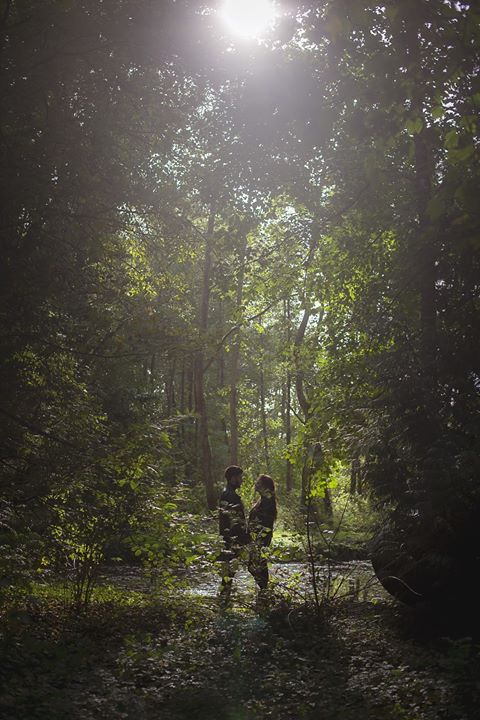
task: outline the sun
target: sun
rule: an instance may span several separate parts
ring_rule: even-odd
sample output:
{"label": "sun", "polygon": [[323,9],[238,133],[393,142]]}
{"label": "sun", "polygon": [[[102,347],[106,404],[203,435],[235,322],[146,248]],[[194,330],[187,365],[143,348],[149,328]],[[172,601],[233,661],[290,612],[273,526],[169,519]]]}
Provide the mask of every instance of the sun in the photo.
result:
{"label": "sun", "polygon": [[246,39],[250,38],[254,39],[260,37],[273,26],[277,15],[277,11],[274,3],[269,0],[225,0],[220,10],[220,14],[223,20],[233,33]]}

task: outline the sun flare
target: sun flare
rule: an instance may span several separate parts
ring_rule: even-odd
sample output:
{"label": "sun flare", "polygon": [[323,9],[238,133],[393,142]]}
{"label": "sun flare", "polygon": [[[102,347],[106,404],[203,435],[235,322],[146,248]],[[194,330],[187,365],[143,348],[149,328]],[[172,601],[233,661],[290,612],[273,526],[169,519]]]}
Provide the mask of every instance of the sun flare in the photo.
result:
{"label": "sun flare", "polygon": [[222,6],[220,13],[223,20],[233,33],[245,38],[258,38],[272,27],[275,21],[277,12],[274,3],[269,0],[225,0]]}

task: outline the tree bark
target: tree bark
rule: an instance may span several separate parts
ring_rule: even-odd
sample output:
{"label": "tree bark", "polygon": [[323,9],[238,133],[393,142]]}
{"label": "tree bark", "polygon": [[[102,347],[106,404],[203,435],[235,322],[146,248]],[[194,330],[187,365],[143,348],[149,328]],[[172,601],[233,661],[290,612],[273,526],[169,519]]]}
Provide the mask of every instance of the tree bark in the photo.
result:
{"label": "tree bark", "polygon": [[195,407],[198,419],[198,431],[200,474],[204,484],[208,508],[213,510],[216,506],[217,500],[213,477],[213,469],[212,456],[209,438],[208,414],[204,388],[205,362],[205,356],[204,345],[208,328],[211,272],[212,264],[213,236],[215,217],[213,202],[210,207],[205,242],[205,249],[201,298],[199,317],[199,325],[201,348],[196,352],[194,360],[194,385]]}
{"label": "tree bark", "polygon": [[[292,428],[290,406],[291,408],[291,375],[289,371],[287,371],[285,391],[285,396],[286,400],[284,426],[285,424],[285,440],[287,447],[290,446],[292,439]],[[287,458],[286,465],[285,487],[288,494],[293,490],[293,470],[291,461]]]}
{"label": "tree bark", "polygon": [[[295,381],[297,399],[303,414],[305,425],[310,417],[310,404],[306,396],[304,388],[304,376],[300,356],[300,351],[304,338],[307,325],[311,314],[309,309],[305,309],[303,315],[302,319],[296,333],[294,342]],[[308,490],[310,482],[311,469],[309,461],[308,448],[306,444],[304,449],[306,453],[305,461],[303,465],[302,472],[301,494],[300,501],[302,507],[306,507],[308,498]]]}
{"label": "tree bark", "polygon": [[[312,313],[310,308],[306,307],[294,340],[295,383],[297,399],[304,416],[304,421],[306,425],[311,416],[311,404],[305,392],[304,373],[300,356],[301,349],[304,339],[307,325]],[[311,476],[315,471],[312,467],[309,457],[310,454],[308,446],[305,447],[306,457],[302,471],[301,503],[302,507],[307,507],[307,497]],[[331,516],[333,512],[333,506],[329,488],[325,487],[323,502],[325,512],[327,516]],[[317,231],[314,231],[306,264],[307,271],[314,256],[316,248],[318,244]]]}
{"label": "tree bark", "polygon": [[171,416],[174,412],[176,408],[175,391],[176,362],[173,358],[169,371],[167,378],[165,380],[165,390],[167,402],[167,416]]}
{"label": "tree bark", "polygon": [[[230,407],[230,463],[237,465],[239,461],[239,436],[238,413],[238,401],[239,395],[238,390],[239,372],[239,368],[241,349],[241,329],[239,328],[236,334],[234,343],[231,352],[230,391],[229,405]],[[245,262],[247,247],[247,232],[242,232],[239,254],[239,271],[237,280],[236,295],[236,306],[239,312],[241,312],[243,297],[243,289],[245,270]]]}
{"label": "tree bark", "polygon": [[[260,370],[260,407],[261,415],[262,435],[264,455],[265,465],[267,474],[270,474],[270,459],[268,437],[267,418],[265,402],[265,377],[263,367]],[[263,352],[262,354],[262,363],[263,361]]]}
{"label": "tree bark", "polygon": [[422,53],[418,26],[419,20],[413,14],[406,23],[407,55],[408,74],[413,88],[411,104],[412,115],[422,121],[421,131],[414,134],[414,189],[416,201],[417,226],[411,253],[417,273],[417,286],[419,297],[421,386],[419,390],[419,405],[423,406],[424,418],[421,432],[425,449],[431,445],[438,433],[437,390],[437,330],[436,289],[437,271],[436,264],[438,253],[434,240],[435,236],[428,213],[428,204],[432,196],[435,171],[435,164],[430,137],[433,129],[426,126],[424,108],[425,99],[429,96],[429,80],[422,62]]}
{"label": "tree bark", "polygon": [[[287,447],[291,444],[292,438],[291,407],[291,400],[292,378],[290,371],[287,369],[284,391],[284,397],[285,401],[284,410],[284,422],[285,442]],[[284,303],[284,322],[287,328],[287,335],[286,339],[288,348],[290,347],[291,337],[291,332],[290,323],[291,319],[290,308],[290,301],[287,299]],[[291,461],[288,458],[286,462],[285,488],[288,495],[293,489],[293,470]]]}
{"label": "tree bark", "polygon": [[360,462],[358,458],[353,458],[351,462],[350,483],[350,495],[360,494]]}
{"label": "tree bark", "polygon": [[306,329],[311,313],[309,309],[305,309],[302,319],[297,331],[294,342],[295,376],[295,383],[297,398],[304,417],[305,424],[307,422],[310,416],[310,404],[305,394],[304,385],[304,374],[300,357],[300,351],[304,338]]}
{"label": "tree bark", "polygon": [[[435,360],[436,328],[436,302],[435,291],[436,271],[435,267],[436,251],[429,232],[430,222],[427,211],[427,207],[431,197],[435,167],[430,138],[430,130],[425,124],[424,103],[428,95],[428,79],[423,68],[418,24],[419,20],[413,14],[406,23],[406,39],[408,76],[412,86],[411,111],[414,118],[421,120],[422,124],[420,131],[415,133],[413,138],[414,148],[414,185],[417,215],[417,234],[414,251],[416,255],[418,271],[418,289],[420,297],[420,316],[423,350],[427,360],[434,364]],[[431,373],[434,368],[426,366],[426,370]]]}

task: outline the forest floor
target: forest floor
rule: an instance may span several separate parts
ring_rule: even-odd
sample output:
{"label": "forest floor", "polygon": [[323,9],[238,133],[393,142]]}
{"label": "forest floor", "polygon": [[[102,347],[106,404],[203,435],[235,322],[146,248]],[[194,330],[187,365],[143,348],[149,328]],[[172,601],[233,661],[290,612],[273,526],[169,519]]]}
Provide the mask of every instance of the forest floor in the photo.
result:
{"label": "forest floor", "polygon": [[37,594],[4,614],[0,644],[2,692],[0,698],[0,716],[6,720],[264,720],[480,720],[480,645],[460,628],[453,632],[446,630],[445,618],[435,618],[429,613],[405,609],[387,599],[361,600],[352,597],[324,604],[319,616],[310,605],[275,599],[255,612],[255,597],[250,604],[235,603],[227,612],[220,612],[214,599],[182,594],[159,598],[137,590],[111,592],[110,599],[96,600],[85,615],[73,614],[60,599]]}

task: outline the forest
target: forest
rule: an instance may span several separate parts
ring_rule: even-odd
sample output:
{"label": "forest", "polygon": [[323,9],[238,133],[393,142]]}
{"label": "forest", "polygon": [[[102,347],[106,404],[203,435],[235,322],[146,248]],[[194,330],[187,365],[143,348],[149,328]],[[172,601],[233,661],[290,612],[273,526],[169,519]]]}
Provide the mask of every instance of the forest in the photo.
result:
{"label": "forest", "polygon": [[[0,716],[8,720],[480,720],[480,633],[477,582],[480,563],[480,217],[479,212],[480,6],[469,0],[0,0],[0,226]],[[221,527],[227,494],[246,536],[237,546]],[[260,509],[274,502],[268,539],[252,530]]]}

